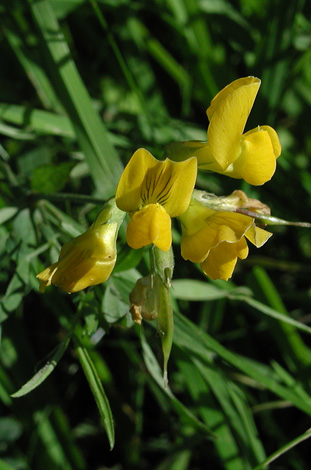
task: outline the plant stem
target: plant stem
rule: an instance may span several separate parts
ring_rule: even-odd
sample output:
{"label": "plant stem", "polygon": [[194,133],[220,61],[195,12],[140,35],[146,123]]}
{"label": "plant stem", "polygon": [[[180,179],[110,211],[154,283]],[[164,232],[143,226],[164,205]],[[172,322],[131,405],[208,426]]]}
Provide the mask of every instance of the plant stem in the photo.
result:
{"label": "plant stem", "polygon": [[171,281],[173,273],[174,262],[172,248],[167,253],[154,246],[153,245],[150,249],[151,275],[153,276],[154,286],[156,292],[158,319],[158,326],[161,337],[163,357],[163,373],[164,385],[167,389],[168,382],[167,366],[171,351],[173,336],[173,330],[174,326],[173,319],[173,313],[171,301],[170,290]]}

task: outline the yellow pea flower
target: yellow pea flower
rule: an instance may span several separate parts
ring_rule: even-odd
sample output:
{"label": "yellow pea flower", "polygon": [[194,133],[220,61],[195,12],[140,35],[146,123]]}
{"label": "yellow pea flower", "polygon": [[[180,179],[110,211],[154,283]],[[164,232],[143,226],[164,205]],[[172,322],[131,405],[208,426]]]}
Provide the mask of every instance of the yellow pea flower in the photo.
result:
{"label": "yellow pea flower", "polygon": [[168,159],[164,161],[158,161],[146,149],[138,149],[131,158],[121,176],[116,192],[116,204],[122,211],[129,212],[131,217],[127,228],[126,239],[129,246],[135,249],[152,244],[164,251],[168,251],[172,243],[171,226],[171,217],[176,217],[185,212],[189,204],[195,183],[197,171],[197,162],[195,158],[176,163]]}
{"label": "yellow pea flower", "polygon": [[40,291],[44,292],[46,288],[52,284],[60,287],[68,293],[77,292],[89,286],[96,285],[107,280],[114,268],[117,256],[116,245],[118,230],[124,218],[125,214],[116,207],[115,200],[112,198],[107,202],[95,221],[86,232],[75,238],[64,245],[61,250],[58,261],[47,268],[36,276],[40,282]]}
{"label": "yellow pea flower", "polygon": [[[256,226],[254,218],[240,213],[225,210],[221,210],[221,203],[224,208],[232,208],[232,204],[238,196],[236,193],[240,193],[245,194],[240,191],[235,191],[231,197],[224,198],[216,203],[210,204],[220,210],[211,209],[193,197],[187,211],[179,217],[182,227],[181,253],[184,259],[200,264],[201,268],[205,274],[213,279],[220,279],[227,280],[231,277],[238,258],[245,259],[248,255],[248,247],[246,239],[253,243],[256,247],[260,247],[269,239],[272,234]],[[255,201],[254,206],[261,204],[259,201]]]}
{"label": "yellow pea flower", "polygon": [[276,160],[282,151],[278,136],[275,130],[269,126],[260,126],[244,134],[244,129],[261,83],[260,79],[253,77],[245,77],[234,81],[223,89],[215,96],[206,112],[210,122],[207,131],[207,142],[194,141],[172,144],[167,147],[167,155],[174,160],[182,160],[194,155],[198,160],[198,168],[203,170],[217,172],[235,178],[242,178],[249,183],[255,185],[260,185],[271,179],[276,169]]}

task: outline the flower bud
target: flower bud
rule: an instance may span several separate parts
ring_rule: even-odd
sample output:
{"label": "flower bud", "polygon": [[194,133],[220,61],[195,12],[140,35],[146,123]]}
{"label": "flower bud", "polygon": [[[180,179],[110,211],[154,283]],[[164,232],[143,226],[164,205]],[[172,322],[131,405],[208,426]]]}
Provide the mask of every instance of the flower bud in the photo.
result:
{"label": "flower bud", "polygon": [[68,293],[76,292],[86,288],[86,287],[99,284],[107,280],[114,268],[117,256],[116,243],[119,228],[124,218],[125,213],[116,207],[114,197],[105,204],[95,221],[86,232],[75,238],[64,245],[61,250],[58,261],[47,268],[36,276],[40,282],[40,291],[44,292],[47,287],[52,284],[60,287]]}

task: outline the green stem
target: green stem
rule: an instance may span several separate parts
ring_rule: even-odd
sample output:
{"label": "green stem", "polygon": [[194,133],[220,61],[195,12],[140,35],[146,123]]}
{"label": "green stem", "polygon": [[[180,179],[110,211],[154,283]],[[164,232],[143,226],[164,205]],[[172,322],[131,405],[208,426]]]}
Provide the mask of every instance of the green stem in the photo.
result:
{"label": "green stem", "polygon": [[158,318],[158,326],[161,337],[163,357],[163,375],[165,389],[168,385],[168,379],[167,368],[172,346],[174,322],[173,321],[173,313],[171,301],[170,290],[171,281],[173,273],[174,263],[172,248],[167,252],[161,250],[154,246],[153,245],[150,249],[151,274],[153,278],[156,295]]}

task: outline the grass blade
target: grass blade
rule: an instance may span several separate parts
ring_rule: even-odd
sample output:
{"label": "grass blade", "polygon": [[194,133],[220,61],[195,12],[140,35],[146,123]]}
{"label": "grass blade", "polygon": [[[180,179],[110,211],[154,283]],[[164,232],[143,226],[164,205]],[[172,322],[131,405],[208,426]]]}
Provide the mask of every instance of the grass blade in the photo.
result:
{"label": "grass blade", "polygon": [[76,132],[78,140],[83,151],[98,192],[106,197],[113,195],[122,170],[121,162],[115,149],[110,142],[105,128],[94,109],[88,93],[71,57],[70,51],[50,3],[46,0],[31,1],[30,5],[35,20],[44,40],[43,46],[46,48],[49,61],[52,80],[59,93]]}
{"label": "grass blade", "polygon": [[256,367],[255,363],[247,360],[232,352],[224,347],[218,342],[195,325],[189,320],[177,312],[174,313],[175,329],[174,342],[185,351],[193,355],[197,355],[206,361],[206,354],[212,351],[219,355],[220,357],[255,380],[280,397],[289,401],[309,415],[311,414],[311,399],[303,398],[294,390],[289,389],[278,382],[272,377],[273,374],[268,375],[262,371],[260,367]]}
{"label": "grass blade", "polygon": [[99,377],[95,366],[86,348],[82,345],[77,337],[74,337],[74,340],[77,354],[81,365],[92,392],[95,400],[105,428],[110,446],[110,450],[114,447],[115,437],[113,417],[112,414],[108,399],[106,395]]}
{"label": "grass blade", "polygon": [[270,463],[274,461],[286,452],[291,449],[305,440],[310,438],[311,436],[311,428],[304,433],[299,436],[280,448],[263,462],[254,468],[254,470],[261,470],[267,467]]}
{"label": "grass blade", "polygon": [[151,375],[155,381],[158,385],[170,399],[173,406],[178,413],[183,416],[188,421],[196,428],[208,434],[213,434],[211,430],[207,426],[202,423],[177,399],[171,391],[169,387],[164,383],[163,376],[162,372],[158,363],[151,349],[146,340],[142,330],[140,335],[144,358],[146,366]]}

